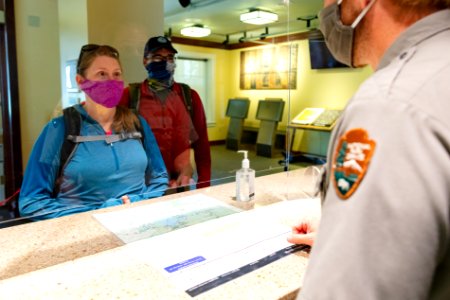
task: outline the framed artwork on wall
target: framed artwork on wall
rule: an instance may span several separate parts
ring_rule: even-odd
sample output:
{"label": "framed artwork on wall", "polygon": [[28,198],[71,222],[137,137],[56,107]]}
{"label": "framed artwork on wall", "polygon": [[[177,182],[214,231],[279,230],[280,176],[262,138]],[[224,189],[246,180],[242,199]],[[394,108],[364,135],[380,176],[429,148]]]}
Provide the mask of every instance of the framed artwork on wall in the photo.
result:
{"label": "framed artwork on wall", "polygon": [[298,44],[293,45],[288,45],[274,46],[244,51],[240,51],[240,89],[246,90],[265,89],[296,89],[297,75]]}

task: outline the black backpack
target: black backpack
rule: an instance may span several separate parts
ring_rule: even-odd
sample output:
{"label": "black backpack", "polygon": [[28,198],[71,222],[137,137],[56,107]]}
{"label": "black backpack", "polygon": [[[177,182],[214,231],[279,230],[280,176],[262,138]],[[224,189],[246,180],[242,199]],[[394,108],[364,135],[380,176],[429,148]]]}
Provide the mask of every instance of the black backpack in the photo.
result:
{"label": "black backpack", "polygon": [[142,144],[145,145],[144,140],[144,132],[141,125],[137,125],[139,132],[123,133],[114,135],[84,136],[80,136],[80,134],[82,119],[80,113],[73,107],[68,107],[63,110],[63,115],[65,126],[65,137],[61,149],[59,170],[58,171],[54,186],[53,194],[54,198],[59,193],[61,184],[63,171],[77,147],[78,143],[85,142],[104,140],[108,143],[115,142],[126,139],[140,139]]}
{"label": "black backpack", "polygon": [[[129,86],[129,103],[128,107],[137,114],[138,112],[139,105],[140,101],[140,87],[142,83],[130,83]],[[182,95],[183,101],[188,112],[189,112],[192,121],[194,114],[192,104],[191,90],[189,86],[189,85],[182,83],[177,83],[181,85],[182,89]]]}

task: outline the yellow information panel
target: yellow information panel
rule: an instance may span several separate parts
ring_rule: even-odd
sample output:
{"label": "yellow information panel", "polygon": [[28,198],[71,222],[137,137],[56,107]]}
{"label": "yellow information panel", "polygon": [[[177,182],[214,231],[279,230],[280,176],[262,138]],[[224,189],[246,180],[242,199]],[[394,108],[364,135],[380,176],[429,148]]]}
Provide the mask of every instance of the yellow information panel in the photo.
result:
{"label": "yellow information panel", "polygon": [[311,127],[315,127],[320,128],[321,126],[324,130],[328,130],[333,127],[334,124],[341,114],[342,110],[335,109],[313,108],[306,108],[300,112],[291,122],[292,126],[306,127],[310,128]]}
{"label": "yellow information panel", "polygon": [[311,124],[318,118],[320,114],[321,114],[326,110],[323,108],[306,108],[300,112],[292,121],[292,123],[306,125]]}

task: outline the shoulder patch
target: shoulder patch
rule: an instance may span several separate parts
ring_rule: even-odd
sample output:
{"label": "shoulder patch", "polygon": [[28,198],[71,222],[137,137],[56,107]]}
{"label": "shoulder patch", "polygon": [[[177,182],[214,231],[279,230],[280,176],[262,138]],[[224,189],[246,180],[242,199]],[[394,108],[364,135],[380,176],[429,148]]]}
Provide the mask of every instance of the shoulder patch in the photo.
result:
{"label": "shoulder patch", "polygon": [[333,161],[332,173],[334,185],[337,195],[342,199],[348,199],[356,190],[364,177],[375,149],[376,142],[369,139],[367,131],[360,128],[348,130],[339,140],[337,148],[335,150]]}

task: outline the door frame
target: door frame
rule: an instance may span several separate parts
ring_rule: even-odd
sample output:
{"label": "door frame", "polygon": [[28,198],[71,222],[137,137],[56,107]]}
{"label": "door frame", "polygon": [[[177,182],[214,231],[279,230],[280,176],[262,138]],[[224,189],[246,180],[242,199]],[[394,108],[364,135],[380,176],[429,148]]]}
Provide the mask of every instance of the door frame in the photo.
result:
{"label": "door frame", "polygon": [[21,185],[23,176],[22,161],[19,98],[17,62],[15,28],[14,5],[14,0],[0,0],[0,8],[4,13],[4,23],[0,23],[0,44],[4,45],[0,50],[0,95],[3,132],[4,162],[4,175],[5,195],[7,199],[18,191]]}

